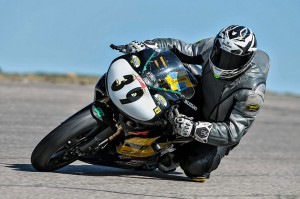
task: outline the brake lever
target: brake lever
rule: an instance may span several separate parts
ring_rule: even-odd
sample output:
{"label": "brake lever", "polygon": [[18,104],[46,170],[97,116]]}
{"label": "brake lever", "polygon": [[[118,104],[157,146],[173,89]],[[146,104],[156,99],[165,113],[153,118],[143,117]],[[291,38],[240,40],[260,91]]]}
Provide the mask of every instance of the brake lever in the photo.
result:
{"label": "brake lever", "polygon": [[176,117],[180,116],[181,115],[178,110],[178,105],[175,105],[171,107],[170,108],[166,113],[166,117],[172,124],[172,120]]}
{"label": "brake lever", "polygon": [[118,51],[123,53],[124,51],[127,47],[127,45],[117,45],[111,44],[110,47],[111,48],[114,50],[118,50]]}
{"label": "brake lever", "polygon": [[181,115],[178,110],[178,109],[177,105],[174,109],[174,113],[176,117],[180,116]]}

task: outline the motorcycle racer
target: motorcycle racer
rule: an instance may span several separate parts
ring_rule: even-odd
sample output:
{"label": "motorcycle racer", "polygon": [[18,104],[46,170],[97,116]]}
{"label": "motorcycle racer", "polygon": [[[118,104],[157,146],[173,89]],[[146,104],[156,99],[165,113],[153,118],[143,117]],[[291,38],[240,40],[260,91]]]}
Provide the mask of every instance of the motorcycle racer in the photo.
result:
{"label": "motorcycle racer", "polygon": [[257,115],[263,104],[266,85],[267,76],[270,63],[268,55],[264,52],[257,49],[257,44],[256,37],[252,30],[244,26],[236,25],[232,25],[223,29],[213,38],[203,39],[195,43],[190,44],[178,39],[166,38],[159,38],[142,42],[134,41],[125,46],[123,53],[130,53],[142,50],[147,48],[167,47],[171,49],[186,66],[197,78],[199,83],[196,88],[195,96],[185,101],[185,107],[180,109],[180,115],[176,115],[173,110],[169,112],[168,117],[174,127],[174,132],[184,137],[191,137],[195,140],[177,148],[174,152],[166,154],[160,158],[158,165],[159,169],[165,172],[174,171],[178,165],[182,168],[186,175],[196,181],[203,181],[209,177],[211,172],[217,168],[221,160],[224,156],[229,154],[229,151],[239,144],[241,139],[252,125]]}

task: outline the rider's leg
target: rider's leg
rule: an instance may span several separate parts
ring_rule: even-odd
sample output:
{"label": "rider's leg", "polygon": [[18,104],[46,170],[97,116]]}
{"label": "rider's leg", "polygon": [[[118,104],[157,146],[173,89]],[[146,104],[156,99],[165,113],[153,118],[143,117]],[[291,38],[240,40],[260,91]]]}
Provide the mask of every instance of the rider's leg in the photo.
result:
{"label": "rider's leg", "polygon": [[174,161],[180,162],[180,167],[182,168],[186,175],[194,180],[199,181],[203,181],[208,178],[209,178],[211,171],[216,170],[221,160],[224,156],[228,154],[230,147],[220,147],[204,144],[195,141],[186,144],[176,150],[175,155]]}

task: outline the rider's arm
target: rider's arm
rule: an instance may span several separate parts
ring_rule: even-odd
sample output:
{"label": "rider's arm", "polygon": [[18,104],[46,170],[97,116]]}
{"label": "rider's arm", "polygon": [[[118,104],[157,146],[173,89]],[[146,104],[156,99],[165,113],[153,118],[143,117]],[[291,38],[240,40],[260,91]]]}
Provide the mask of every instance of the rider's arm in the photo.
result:
{"label": "rider's arm", "polygon": [[212,123],[212,128],[209,134],[207,143],[212,145],[219,146],[230,146],[238,143],[242,137],[251,126],[255,119],[263,103],[264,99],[265,85],[261,84],[255,91],[249,90],[242,90],[237,93],[235,97],[236,103],[227,121],[223,122],[216,123]]}
{"label": "rider's arm", "polygon": [[181,40],[169,38],[157,38],[152,40],[153,41],[158,44],[159,47],[164,47],[173,48],[174,45],[181,53],[182,53],[189,56],[195,56],[200,54],[204,54],[204,53],[211,45],[213,41],[213,38],[204,39],[194,43],[190,44],[185,42]]}
{"label": "rider's arm", "polygon": [[159,38],[151,40],[154,42],[160,47],[166,47],[171,49],[183,63],[186,63],[185,67],[190,70],[193,74],[200,77],[202,72],[200,67],[198,66],[203,64],[204,60],[208,60],[209,53],[208,49],[210,49],[212,45],[213,41],[213,38],[203,39],[195,43],[191,44],[189,44],[181,40],[169,38]]}

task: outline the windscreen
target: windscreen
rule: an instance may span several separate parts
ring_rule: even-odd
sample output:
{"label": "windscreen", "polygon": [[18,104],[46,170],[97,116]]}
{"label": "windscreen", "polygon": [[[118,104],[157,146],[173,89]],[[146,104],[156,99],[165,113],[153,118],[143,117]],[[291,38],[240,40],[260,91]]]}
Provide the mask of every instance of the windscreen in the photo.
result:
{"label": "windscreen", "polygon": [[191,74],[189,74],[187,70],[183,65],[181,61],[168,49],[157,49],[149,52],[152,53],[147,55],[149,57],[146,62],[142,69],[141,75],[145,83],[151,88],[162,90],[169,92],[173,92],[181,95],[186,98],[190,98],[194,93],[194,85],[191,80]]}

